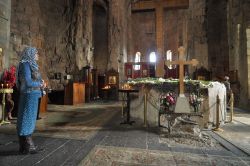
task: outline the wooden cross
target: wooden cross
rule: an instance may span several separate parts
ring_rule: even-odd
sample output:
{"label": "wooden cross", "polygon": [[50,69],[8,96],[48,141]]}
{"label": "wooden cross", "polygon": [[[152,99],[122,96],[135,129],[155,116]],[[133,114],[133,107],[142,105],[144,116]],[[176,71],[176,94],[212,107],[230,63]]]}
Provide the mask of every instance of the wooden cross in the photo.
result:
{"label": "wooden cross", "polygon": [[169,8],[188,8],[189,4],[189,0],[148,0],[146,1],[140,1],[132,5],[132,9],[133,11],[148,10],[155,10],[156,14],[156,40],[157,52],[159,57],[157,61],[156,68],[156,76],[159,77],[164,77],[165,72],[164,67],[164,26],[164,21],[163,23],[164,17],[164,9]]}
{"label": "wooden cross", "polygon": [[191,65],[196,66],[198,64],[198,60],[197,59],[193,59],[190,61],[185,61],[184,58],[185,49],[184,47],[180,47],[178,48],[179,56],[179,60],[173,61],[169,61],[169,60],[164,63],[168,66],[173,65],[179,65],[179,86],[180,92],[179,90],[180,95],[184,96],[184,65]]}

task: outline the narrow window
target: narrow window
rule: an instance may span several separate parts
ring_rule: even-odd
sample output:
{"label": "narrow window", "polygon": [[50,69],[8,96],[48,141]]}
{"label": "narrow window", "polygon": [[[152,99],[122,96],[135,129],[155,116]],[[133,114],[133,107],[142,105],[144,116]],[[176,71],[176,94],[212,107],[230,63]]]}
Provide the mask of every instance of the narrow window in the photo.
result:
{"label": "narrow window", "polygon": [[[169,49],[166,53],[166,60],[172,61],[172,51],[170,50]],[[174,67],[171,65],[167,67],[170,69],[172,69]]]}
{"label": "narrow window", "polygon": [[[136,52],[135,57],[135,63],[139,63],[141,59],[141,53],[140,52]],[[136,70],[140,70],[140,64],[136,65],[138,64],[134,65],[134,69]]]}
{"label": "narrow window", "polygon": [[150,63],[155,63],[156,61],[156,53],[155,52],[151,52],[149,57]]}

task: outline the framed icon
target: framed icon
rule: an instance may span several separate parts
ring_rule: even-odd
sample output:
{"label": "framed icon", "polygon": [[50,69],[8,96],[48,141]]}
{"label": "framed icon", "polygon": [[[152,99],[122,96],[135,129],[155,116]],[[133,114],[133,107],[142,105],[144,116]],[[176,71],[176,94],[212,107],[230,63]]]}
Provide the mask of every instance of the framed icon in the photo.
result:
{"label": "framed icon", "polygon": [[197,76],[197,80],[205,80],[205,76]]}
{"label": "framed icon", "polygon": [[127,69],[127,75],[132,75],[131,69]]}
{"label": "framed icon", "polygon": [[144,77],[148,76],[148,71],[147,70],[143,70],[142,74],[143,74]]}
{"label": "framed icon", "polygon": [[109,84],[116,84],[116,76],[109,76],[109,80],[108,78],[109,81]]}

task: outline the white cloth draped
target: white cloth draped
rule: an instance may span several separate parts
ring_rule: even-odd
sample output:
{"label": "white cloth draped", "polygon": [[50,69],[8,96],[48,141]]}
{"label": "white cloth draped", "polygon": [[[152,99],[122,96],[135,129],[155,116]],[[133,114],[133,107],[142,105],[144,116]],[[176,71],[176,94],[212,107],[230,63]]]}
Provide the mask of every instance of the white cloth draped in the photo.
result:
{"label": "white cloth draped", "polygon": [[209,122],[216,124],[216,99],[218,94],[220,101],[219,112],[219,116],[220,124],[224,124],[224,123],[226,120],[226,89],[225,85],[219,82],[212,82],[213,87],[208,88],[209,102]]}

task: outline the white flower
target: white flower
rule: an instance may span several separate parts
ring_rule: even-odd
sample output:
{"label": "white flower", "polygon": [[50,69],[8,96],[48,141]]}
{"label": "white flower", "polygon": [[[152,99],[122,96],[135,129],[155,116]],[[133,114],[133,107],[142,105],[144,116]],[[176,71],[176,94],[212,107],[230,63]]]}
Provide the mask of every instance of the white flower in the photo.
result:
{"label": "white flower", "polygon": [[159,78],[159,82],[165,82],[165,79],[161,78]]}

